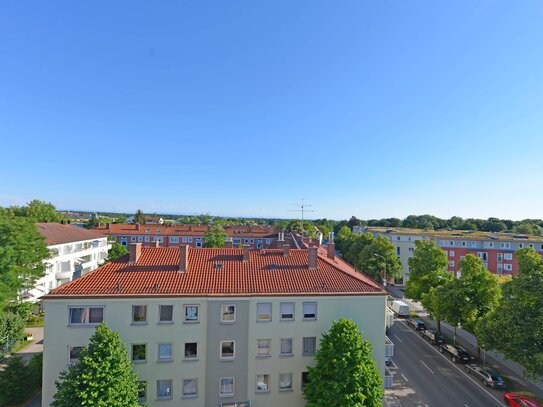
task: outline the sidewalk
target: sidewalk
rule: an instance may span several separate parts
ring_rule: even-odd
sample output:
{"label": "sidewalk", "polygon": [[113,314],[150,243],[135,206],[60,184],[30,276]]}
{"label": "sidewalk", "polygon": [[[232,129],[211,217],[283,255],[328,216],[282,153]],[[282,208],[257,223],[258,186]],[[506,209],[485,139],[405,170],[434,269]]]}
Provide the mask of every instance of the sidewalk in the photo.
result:
{"label": "sidewalk", "polygon": [[[523,367],[517,363],[506,359],[501,353],[488,351],[483,353],[487,364],[494,365],[507,376],[511,378],[533,393],[539,398],[543,398],[543,382],[533,382],[523,377]],[[394,296],[400,298],[409,305],[411,310],[413,310],[428,321],[428,325],[433,329],[437,329],[437,324],[434,320],[429,320],[426,312],[420,303],[408,299],[403,296],[403,292],[398,287],[390,286],[386,288]],[[473,355],[477,355],[477,340],[472,334],[462,329],[456,329],[456,342],[468,350]],[[441,329],[444,334],[453,337],[455,328],[441,321]]]}

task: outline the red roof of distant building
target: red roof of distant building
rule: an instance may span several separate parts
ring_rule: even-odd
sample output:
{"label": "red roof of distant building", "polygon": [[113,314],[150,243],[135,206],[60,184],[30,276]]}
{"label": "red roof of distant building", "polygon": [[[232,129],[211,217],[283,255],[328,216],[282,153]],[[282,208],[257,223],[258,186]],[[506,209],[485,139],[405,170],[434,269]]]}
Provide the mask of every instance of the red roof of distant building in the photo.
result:
{"label": "red roof of distant building", "polygon": [[317,269],[308,269],[308,249],[290,249],[288,257],[283,255],[283,250],[250,250],[248,263],[243,261],[243,249],[188,249],[188,267],[186,273],[179,272],[180,248],[142,248],[141,255],[136,264],[129,264],[129,254],[54,290],[44,298],[48,299],[85,296],[95,297],[174,296],[220,296],[299,295],[385,295],[384,288],[367,276],[358,272],[354,268],[338,258],[331,259],[327,258],[323,249],[318,249]]}
{"label": "red roof of distant building", "polygon": [[[110,224],[109,229],[103,225],[96,229],[106,234],[117,235],[147,235],[172,236],[203,236],[212,226],[204,225],[178,225],[174,226],[150,225],[140,225],[138,231],[135,224]],[[224,226],[223,228],[229,237],[239,236],[261,238],[272,238],[276,237],[278,231],[275,227],[269,226]]]}
{"label": "red roof of distant building", "polygon": [[40,233],[45,237],[46,243],[48,246],[66,243],[90,240],[100,238],[104,238],[106,237],[101,231],[85,229],[81,227],[69,224],[53,223],[37,223],[36,225]]}

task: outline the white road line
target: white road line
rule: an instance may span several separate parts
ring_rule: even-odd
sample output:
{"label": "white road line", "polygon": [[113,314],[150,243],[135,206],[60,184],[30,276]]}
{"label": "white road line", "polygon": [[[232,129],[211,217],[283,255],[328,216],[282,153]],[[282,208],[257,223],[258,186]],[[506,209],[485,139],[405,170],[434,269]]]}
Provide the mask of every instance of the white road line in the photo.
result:
{"label": "white road line", "polygon": [[470,407],[466,404],[464,404],[465,407]]}
{"label": "white road line", "polygon": [[[451,364],[460,372],[470,380],[474,384],[480,389],[487,393],[491,397],[501,406],[503,406],[502,401],[497,398],[486,389],[480,386],[478,382],[472,376],[467,374],[463,369],[459,367],[454,363],[450,362],[449,358],[448,358],[428,342],[424,340],[421,336],[417,335],[420,340],[432,349]],[[406,322],[401,323],[408,328]]]}
{"label": "white road line", "polygon": [[400,342],[403,343],[403,340],[395,334],[392,335]]}
{"label": "white road line", "polygon": [[402,378],[406,381],[404,382],[409,382],[406,376],[402,373],[401,374]]}
{"label": "white road line", "polygon": [[435,373],[421,360],[420,359],[420,363],[424,366],[433,374]]}

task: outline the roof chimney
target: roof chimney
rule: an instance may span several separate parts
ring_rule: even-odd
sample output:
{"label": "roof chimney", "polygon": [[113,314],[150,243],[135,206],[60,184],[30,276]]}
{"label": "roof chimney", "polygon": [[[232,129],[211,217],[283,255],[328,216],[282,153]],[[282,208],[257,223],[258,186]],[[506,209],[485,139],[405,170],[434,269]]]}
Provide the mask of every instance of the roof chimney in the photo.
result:
{"label": "roof chimney", "polygon": [[110,230],[110,223],[106,223],[106,229],[109,230]]}
{"label": "roof chimney", "polygon": [[334,232],[329,232],[328,242],[330,243],[334,243]]}
{"label": "roof chimney", "polygon": [[243,262],[249,262],[249,252],[250,246],[248,245],[243,245]]}
{"label": "roof chimney", "polygon": [[333,260],[335,257],[335,244],[332,242],[328,242],[327,247],[327,256],[328,258]]}
{"label": "roof chimney", "polygon": [[290,256],[289,255],[290,245],[288,244],[284,244],[283,247],[283,255],[286,257]]}
{"label": "roof chimney", "polygon": [[140,225],[141,224],[137,223],[135,225],[135,230],[139,230],[138,231],[140,230]]}
{"label": "roof chimney", "polygon": [[188,267],[188,258],[189,246],[187,245],[180,245],[179,247],[180,251],[179,266],[179,272],[183,273],[187,271]]}
{"label": "roof chimney", "polygon": [[160,247],[160,242],[157,240],[155,240],[153,246],[153,247],[158,248]]}
{"label": "roof chimney", "polygon": [[308,255],[309,259],[308,264],[309,269],[313,270],[317,268],[317,247],[310,247],[308,250]]}
{"label": "roof chimney", "polygon": [[131,243],[129,247],[129,264],[134,265],[132,264],[136,264],[141,254],[141,250],[142,246],[141,243]]}
{"label": "roof chimney", "polygon": [[229,240],[225,241],[225,248],[230,248],[230,249],[234,247],[233,242],[232,240]]}

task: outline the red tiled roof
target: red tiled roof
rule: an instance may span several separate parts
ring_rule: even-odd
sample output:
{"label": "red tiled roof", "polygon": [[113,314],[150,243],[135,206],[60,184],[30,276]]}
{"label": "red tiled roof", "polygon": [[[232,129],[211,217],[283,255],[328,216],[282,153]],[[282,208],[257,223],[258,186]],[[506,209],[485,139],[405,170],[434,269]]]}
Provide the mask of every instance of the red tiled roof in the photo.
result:
{"label": "red tiled roof", "polygon": [[[317,269],[308,269],[308,249],[290,249],[289,256],[284,256],[282,250],[251,250],[249,262],[243,262],[243,249],[205,249],[188,249],[188,267],[185,273],[178,272],[180,248],[142,248],[141,256],[135,265],[129,265],[129,254],[54,290],[44,298],[48,299],[84,296],[98,297],[107,296],[116,297],[129,296],[208,296],[295,295],[384,295],[385,291],[379,284],[338,258],[328,260],[323,249],[318,251]],[[222,265],[217,269],[216,264]]]}
{"label": "red tiled roof", "polygon": [[36,223],[39,232],[45,237],[47,246],[95,239],[100,238],[104,238],[106,237],[101,231],[85,229],[81,227],[69,224],[53,223]]}
{"label": "red tiled roof", "polygon": [[[105,226],[101,226],[96,229],[108,235],[144,235],[175,236],[204,236],[211,226],[203,225],[179,225],[173,226],[151,225],[140,225],[140,229],[136,230],[136,224],[111,224],[109,229]],[[268,226],[225,226],[224,229],[228,236],[233,237],[239,236],[261,238],[273,238],[277,237],[278,230],[274,227]]]}

